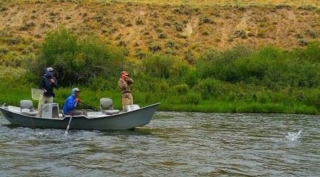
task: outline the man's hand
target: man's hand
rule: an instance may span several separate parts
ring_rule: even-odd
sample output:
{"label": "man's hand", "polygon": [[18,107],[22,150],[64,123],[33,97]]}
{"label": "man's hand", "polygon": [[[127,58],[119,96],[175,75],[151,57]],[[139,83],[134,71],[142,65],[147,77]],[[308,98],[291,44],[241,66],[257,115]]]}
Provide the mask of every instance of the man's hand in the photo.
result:
{"label": "man's hand", "polygon": [[82,101],[78,98],[76,98],[76,102],[78,103]]}

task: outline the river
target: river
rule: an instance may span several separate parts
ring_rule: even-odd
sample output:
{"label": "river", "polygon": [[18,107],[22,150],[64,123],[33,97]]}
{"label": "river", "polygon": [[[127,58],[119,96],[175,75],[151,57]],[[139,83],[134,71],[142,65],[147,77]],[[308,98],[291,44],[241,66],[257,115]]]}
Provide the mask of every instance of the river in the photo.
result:
{"label": "river", "polygon": [[150,124],[132,131],[114,131],[110,132],[71,130],[65,135],[65,130],[47,129],[37,129],[8,126],[8,121],[0,115],[0,176],[66,176],[70,177],[93,176],[128,176],[132,177],[139,176],[168,176],[272,176],[309,176],[320,176],[320,117],[312,115],[264,114],[228,114],[206,113],[166,112],[157,112]]}

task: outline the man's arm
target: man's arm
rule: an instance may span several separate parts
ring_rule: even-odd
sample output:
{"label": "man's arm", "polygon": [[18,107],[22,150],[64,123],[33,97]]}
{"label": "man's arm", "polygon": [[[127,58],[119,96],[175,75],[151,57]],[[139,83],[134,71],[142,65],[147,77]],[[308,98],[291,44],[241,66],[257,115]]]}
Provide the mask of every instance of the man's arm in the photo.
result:
{"label": "man's arm", "polygon": [[125,80],[128,84],[130,84],[134,83],[134,80],[131,78],[127,76],[126,75]]}

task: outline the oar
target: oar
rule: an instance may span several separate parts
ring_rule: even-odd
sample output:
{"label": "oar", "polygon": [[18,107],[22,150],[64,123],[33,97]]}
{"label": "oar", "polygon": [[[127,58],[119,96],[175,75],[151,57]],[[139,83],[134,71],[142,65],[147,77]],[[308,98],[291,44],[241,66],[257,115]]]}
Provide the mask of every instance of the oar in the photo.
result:
{"label": "oar", "polygon": [[91,106],[86,103],[82,101],[80,101],[80,102],[89,107],[95,111],[97,111],[97,109],[92,106]]}
{"label": "oar", "polygon": [[71,114],[69,115],[71,115],[69,120],[68,125],[65,131],[65,134],[63,135],[67,135],[68,133],[68,129],[69,131],[70,126],[73,116],[77,103],[76,104],[71,112]]}
{"label": "oar", "polygon": [[65,131],[65,134],[63,135],[68,135],[68,131],[70,127],[71,122],[73,117],[73,114],[71,114],[71,116],[69,120],[68,125]]}

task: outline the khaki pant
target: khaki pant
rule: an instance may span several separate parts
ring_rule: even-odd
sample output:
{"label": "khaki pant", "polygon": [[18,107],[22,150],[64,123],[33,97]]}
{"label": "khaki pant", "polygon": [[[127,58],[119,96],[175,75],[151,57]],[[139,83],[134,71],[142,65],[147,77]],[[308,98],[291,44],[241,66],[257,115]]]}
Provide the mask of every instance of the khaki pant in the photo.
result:
{"label": "khaki pant", "polygon": [[38,112],[37,117],[41,117],[42,113],[42,105],[45,103],[53,103],[53,97],[49,97],[43,96],[39,99],[38,106]]}
{"label": "khaki pant", "polygon": [[126,109],[126,105],[132,105],[133,103],[133,97],[131,93],[125,93],[123,94],[122,95],[122,107],[123,111],[127,112],[125,111],[127,111]]}

